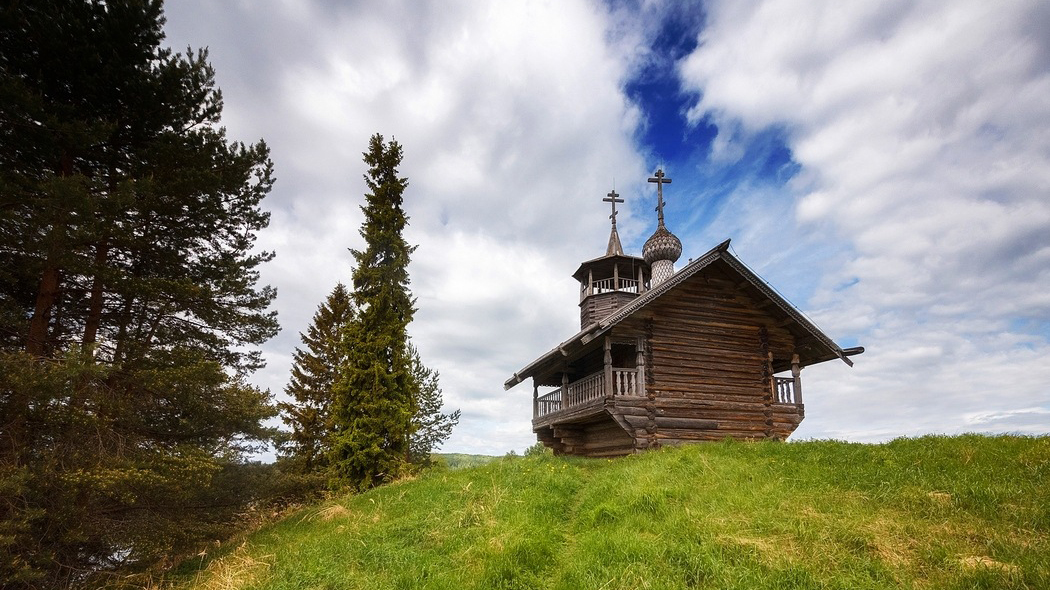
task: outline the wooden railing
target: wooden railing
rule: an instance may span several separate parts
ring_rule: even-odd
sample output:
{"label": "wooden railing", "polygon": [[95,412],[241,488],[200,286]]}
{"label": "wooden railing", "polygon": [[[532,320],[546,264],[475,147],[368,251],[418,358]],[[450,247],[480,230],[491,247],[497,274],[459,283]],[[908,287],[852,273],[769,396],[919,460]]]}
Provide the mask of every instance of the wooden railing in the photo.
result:
{"label": "wooden railing", "polygon": [[619,290],[622,291],[632,293],[638,293],[638,281],[635,279],[631,279],[619,278],[620,286]]}
{"label": "wooden railing", "polygon": [[637,369],[616,369],[614,368],[612,372],[613,378],[613,395],[623,395],[636,396],[641,395],[638,383],[638,373]]}
{"label": "wooden railing", "polygon": [[561,395],[561,390],[560,388],[537,398],[536,414],[536,418],[560,410],[562,402]]}
{"label": "wooden railing", "polygon": [[638,293],[638,283],[637,279],[621,278],[618,279],[618,289],[615,278],[607,278],[593,281],[589,286],[589,292],[586,281],[582,283],[581,287],[583,296],[590,294],[598,294],[616,291],[620,291],[630,293]]}
{"label": "wooden railing", "polygon": [[[559,388],[536,398],[535,418],[582,404],[591,400],[604,397],[606,393],[604,372],[598,372],[568,384],[566,393],[563,397],[563,388]],[[613,368],[612,373],[612,396],[637,396],[642,394],[638,379],[638,369]],[[793,377],[774,377],[774,403],[789,404],[799,403]],[[565,403],[563,408],[563,398]]]}
{"label": "wooden railing", "polygon": [[565,406],[570,407],[575,406],[590,400],[604,396],[604,373],[596,373],[568,385],[567,395],[565,397],[566,402]]}
{"label": "wooden railing", "polygon": [[[562,387],[536,398],[535,418],[567,408],[579,405],[591,400],[605,397],[606,393],[604,372],[598,372],[568,384],[564,397]],[[641,395],[637,369],[613,368],[612,373],[612,394],[634,396]],[[565,403],[563,408],[563,398]]]}
{"label": "wooden railing", "polygon": [[775,403],[793,404],[797,403],[797,398],[795,390],[794,381],[794,377],[774,377]]}

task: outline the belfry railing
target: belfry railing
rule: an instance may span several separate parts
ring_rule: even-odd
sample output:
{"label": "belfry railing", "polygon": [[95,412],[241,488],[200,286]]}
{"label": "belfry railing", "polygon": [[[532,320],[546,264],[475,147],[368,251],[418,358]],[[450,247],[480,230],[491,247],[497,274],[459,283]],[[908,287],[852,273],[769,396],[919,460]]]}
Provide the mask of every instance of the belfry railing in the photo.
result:
{"label": "belfry railing", "polygon": [[588,285],[586,281],[581,284],[583,298],[589,295],[618,291],[629,293],[638,293],[638,279],[622,278],[619,279],[609,278],[595,280]]}

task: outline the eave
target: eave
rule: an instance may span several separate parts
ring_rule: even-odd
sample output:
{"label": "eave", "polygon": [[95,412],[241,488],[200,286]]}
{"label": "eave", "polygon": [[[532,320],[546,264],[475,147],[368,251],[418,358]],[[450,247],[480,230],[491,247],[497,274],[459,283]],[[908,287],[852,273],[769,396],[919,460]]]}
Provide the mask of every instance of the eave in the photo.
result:
{"label": "eave", "polygon": [[[847,353],[769,285],[728,251],[730,241],[728,239],[688,264],[666,280],[602,319],[585,327],[579,332],[516,372],[504,384],[505,391],[537,373],[541,369],[569,358],[596,338],[606,333],[618,324],[720,259],[789,318],[792,323],[806,336],[813,339],[815,345],[824,351],[810,364],[838,358],[850,366],[854,365],[847,357]],[[859,354],[863,348],[848,349],[850,354]]]}

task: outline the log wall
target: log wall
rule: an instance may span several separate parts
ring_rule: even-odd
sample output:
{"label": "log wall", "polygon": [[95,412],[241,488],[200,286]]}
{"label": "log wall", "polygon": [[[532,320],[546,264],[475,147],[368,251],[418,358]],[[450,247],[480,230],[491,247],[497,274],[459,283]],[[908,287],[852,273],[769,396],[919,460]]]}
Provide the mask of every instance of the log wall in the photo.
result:
{"label": "log wall", "polygon": [[[616,456],[669,444],[720,440],[728,437],[747,440],[788,438],[804,417],[803,405],[774,403],[773,372],[789,365],[799,343],[788,327],[789,323],[762,295],[716,264],[686,281],[616,326],[610,338],[617,342],[644,341],[646,397],[620,396],[604,399],[585,410],[547,415],[532,422],[539,439],[558,453],[592,456]],[[602,368],[598,350],[573,362],[573,371],[592,372]],[[588,303],[598,305],[600,297],[591,297],[580,306],[583,314]]]}
{"label": "log wall", "polygon": [[[795,338],[762,303],[729,276],[719,276],[714,268],[712,274],[688,282],[653,303],[649,345],[652,352],[652,392],[658,411],[679,419],[712,420],[715,427],[680,428],[670,424],[657,428],[656,440],[670,442],[720,439],[728,436],[745,439],[788,437],[802,419],[797,407],[773,403],[771,358],[790,358],[795,348]],[[676,403],[677,400],[695,402],[699,403]]]}
{"label": "log wall", "polygon": [[656,419],[642,426],[637,418],[630,419],[639,448],[699,440],[785,438],[793,432],[804,416],[803,406],[774,403],[770,354],[780,367],[796,348],[795,338],[780,318],[737,281],[713,268],[708,275],[695,277],[648,306],[646,317],[633,318],[621,326],[646,334],[648,400],[618,400],[617,411],[637,412],[643,409]]}

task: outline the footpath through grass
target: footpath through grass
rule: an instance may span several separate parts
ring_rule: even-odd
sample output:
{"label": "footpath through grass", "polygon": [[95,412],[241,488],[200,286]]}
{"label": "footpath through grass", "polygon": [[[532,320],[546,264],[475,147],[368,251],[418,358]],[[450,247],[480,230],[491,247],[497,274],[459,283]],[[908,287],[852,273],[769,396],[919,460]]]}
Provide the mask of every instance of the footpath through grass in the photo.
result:
{"label": "footpath through grass", "polygon": [[250,536],[242,546],[201,564],[201,571],[185,572],[183,587],[285,589],[299,588],[436,589],[507,588],[537,589],[834,588],[1050,588],[1050,438],[962,436],[901,439],[881,446],[832,442],[711,444],[668,449],[612,461],[545,457],[506,458],[472,469],[438,472],[301,511]]}

